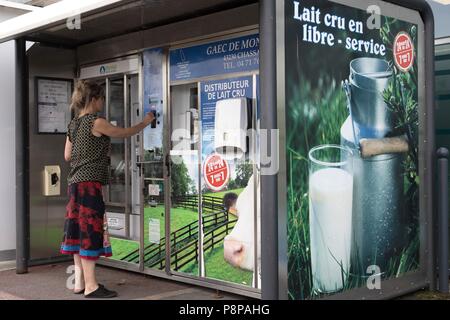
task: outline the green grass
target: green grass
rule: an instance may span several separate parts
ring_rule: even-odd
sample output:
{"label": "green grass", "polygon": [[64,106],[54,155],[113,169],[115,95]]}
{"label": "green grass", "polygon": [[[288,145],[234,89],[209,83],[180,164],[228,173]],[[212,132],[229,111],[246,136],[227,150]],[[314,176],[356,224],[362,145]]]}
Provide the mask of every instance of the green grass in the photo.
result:
{"label": "green grass", "polygon": [[[145,217],[144,234],[144,240],[145,246],[149,245],[149,219],[159,219],[160,223],[160,229],[161,239],[165,232],[164,206],[158,206],[156,207],[146,207],[144,210]],[[174,231],[179,229],[186,225],[198,220],[198,213],[191,210],[180,208],[172,208],[171,213],[172,217],[171,222],[171,230]],[[116,238],[111,238],[111,242],[113,251],[113,255],[110,259],[120,260],[128,254],[138,249],[139,247],[139,242]]]}
{"label": "green grass", "polygon": [[[171,208],[171,223],[170,227],[172,233],[173,232],[195,221],[198,221],[198,213],[189,209],[180,208]],[[164,206],[159,206],[155,207],[147,207],[144,209],[145,215],[145,220],[144,233],[148,244],[148,235],[149,219],[160,219],[160,230],[161,238],[164,237],[165,231],[165,221]]]}
{"label": "green grass", "polygon": [[[250,286],[252,285],[253,272],[234,267],[224,260],[223,244],[216,248],[205,253],[205,269],[206,277],[219,280]],[[191,266],[191,269],[186,269],[194,274],[198,274],[198,266]]]}
{"label": "green grass", "polygon": [[[223,241],[218,247],[208,251],[205,255],[205,265],[207,277],[245,285],[251,285],[253,272],[248,271],[233,267],[224,260],[223,253]],[[198,220],[198,213],[189,209],[179,208],[171,208],[171,231],[177,230],[189,224]],[[144,211],[145,212],[144,241],[146,245],[150,244],[148,240],[148,223],[149,219],[160,219],[160,226],[161,238],[165,231],[164,206],[158,206],[156,207],[146,207]],[[137,250],[139,246],[138,242],[123,239],[113,238],[111,240],[113,251],[113,259],[119,260],[131,252]],[[181,269],[181,272],[198,275],[198,266],[196,262],[192,262]],[[223,197],[226,192],[234,192],[238,194],[242,193],[242,189],[231,190],[217,193],[208,193],[207,195],[218,197]]]}
{"label": "green grass", "polygon": [[129,254],[129,253],[139,249],[139,243],[134,241],[122,239],[115,238],[111,237],[110,241],[112,247],[113,255],[110,259],[116,260],[120,260]]}

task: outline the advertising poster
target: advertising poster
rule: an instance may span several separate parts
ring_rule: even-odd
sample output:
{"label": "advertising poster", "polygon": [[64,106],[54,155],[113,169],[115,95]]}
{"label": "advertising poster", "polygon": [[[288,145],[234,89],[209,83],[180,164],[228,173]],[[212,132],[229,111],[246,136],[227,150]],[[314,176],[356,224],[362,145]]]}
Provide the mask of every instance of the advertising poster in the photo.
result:
{"label": "advertising poster", "polygon": [[416,25],[383,15],[374,17],[379,24],[364,10],[324,0],[285,1],[286,133],[288,192],[288,287],[290,299],[315,299],[357,288],[379,289],[384,280],[400,277],[419,268],[419,242],[418,83],[418,33]]}
{"label": "advertising poster", "polygon": [[252,120],[255,111],[253,90],[254,86],[253,76],[246,76],[212,81],[201,82],[202,158],[203,162],[202,183],[203,200],[205,204],[217,202],[223,204],[222,210],[218,211],[213,207],[203,206],[204,214],[203,228],[204,236],[203,244],[205,271],[207,277],[223,280],[249,286],[252,286],[254,263],[254,236],[255,200],[253,192],[255,187],[255,180],[253,176],[253,165],[249,158],[253,142],[249,139],[248,130],[252,128]]}
{"label": "advertising poster", "polygon": [[[198,225],[200,238],[194,230],[192,236],[176,249],[177,255],[172,254],[172,267],[176,270],[186,273],[246,286],[256,286],[254,274],[256,248],[254,227],[257,217],[259,196],[254,196],[259,182],[259,175],[253,176],[254,153],[251,148],[257,148],[248,133],[255,126],[254,122],[257,97],[257,77],[259,66],[259,34],[252,34],[181,48],[170,50],[170,61],[172,140],[171,156],[177,154],[182,156],[183,162],[172,164],[172,168],[183,168],[177,171],[178,181],[174,181],[172,176],[172,199],[171,220],[183,222],[177,225],[178,230],[191,230]],[[179,187],[188,184],[192,185],[199,181],[199,186],[183,189]],[[200,212],[202,216],[195,219],[193,215]],[[201,210],[199,203],[199,192],[201,196]],[[181,158],[172,156],[172,161]],[[202,245],[197,249],[197,240]],[[181,232],[177,239],[183,239]]]}

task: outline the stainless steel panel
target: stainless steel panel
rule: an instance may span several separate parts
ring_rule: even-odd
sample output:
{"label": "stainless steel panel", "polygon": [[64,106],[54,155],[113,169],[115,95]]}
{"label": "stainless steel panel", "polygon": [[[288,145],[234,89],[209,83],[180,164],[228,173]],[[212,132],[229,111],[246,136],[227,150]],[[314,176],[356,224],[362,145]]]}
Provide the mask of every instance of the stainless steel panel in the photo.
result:
{"label": "stainless steel panel", "polygon": [[[130,201],[131,200],[130,193],[130,169],[131,171],[130,162],[130,144],[131,138],[125,138],[125,152],[124,156],[125,166],[125,217],[126,233],[126,237],[129,238],[130,236],[130,209],[131,208]],[[130,106],[129,87],[128,76],[124,75],[123,79],[124,83],[124,127],[130,127],[130,120],[129,122],[130,114]]]}
{"label": "stainless steel panel", "polygon": [[[126,182],[126,143],[126,139],[122,138],[111,138],[111,168],[110,172],[109,197],[108,202],[119,203],[125,205],[126,201],[126,190],[125,186]],[[125,115],[124,78],[122,77],[115,79],[110,79],[109,84],[109,106],[108,121],[116,126],[123,127],[125,126]]]}
{"label": "stainless steel panel", "polygon": [[[64,158],[64,148],[66,136],[62,134],[37,134],[37,117],[35,101],[35,91],[34,76],[40,76],[73,79],[75,67],[75,52],[71,50],[43,47],[37,44],[28,51],[29,63],[29,131],[30,147],[29,152],[30,156],[29,179],[30,185],[29,189],[30,209],[30,260],[46,259],[60,256],[59,250],[63,233],[63,227],[65,215],[65,207],[68,201],[67,192],[67,178],[69,167]],[[61,196],[43,197],[43,171],[45,165],[59,165],[61,169]]]}

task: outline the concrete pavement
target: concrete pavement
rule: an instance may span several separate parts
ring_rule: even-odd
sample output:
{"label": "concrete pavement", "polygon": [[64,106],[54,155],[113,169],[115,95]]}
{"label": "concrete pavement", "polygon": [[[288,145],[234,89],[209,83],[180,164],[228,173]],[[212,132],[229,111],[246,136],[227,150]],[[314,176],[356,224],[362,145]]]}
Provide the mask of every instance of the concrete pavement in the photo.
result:
{"label": "concrete pavement", "polygon": [[[97,275],[98,281],[106,286],[106,287],[119,293],[119,297],[114,299],[137,300],[230,300],[247,299],[247,298],[210,289],[189,285],[145,275],[121,270],[98,266]],[[13,263],[0,263],[0,300],[13,300],[34,299],[38,300],[42,299],[47,300],[84,300],[83,295],[76,295],[66,288],[66,283],[70,274],[66,273],[67,269],[71,264],[67,263],[31,267],[28,274],[18,275],[15,272]]]}
{"label": "concrete pavement", "polygon": [[[121,270],[98,266],[97,274],[99,282],[113,290],[118,291],[119,295],[116,299],[133,300],[239,300],[248,298],[223,292],[217,292],[213,290],[158,278],[146,275]],[[22,300],[26,299],[41,300],[84,300],[83,295],[76,295],[66,288],[66,281],[70,275],[66,272],[71,263],[60,263],[51,265],[31,267],[28,274],[20,275],[15,274],[15,262],[0,262],[0,300]],[[450,300],[450,295],[423,290],[397,299],[401,300]]]}

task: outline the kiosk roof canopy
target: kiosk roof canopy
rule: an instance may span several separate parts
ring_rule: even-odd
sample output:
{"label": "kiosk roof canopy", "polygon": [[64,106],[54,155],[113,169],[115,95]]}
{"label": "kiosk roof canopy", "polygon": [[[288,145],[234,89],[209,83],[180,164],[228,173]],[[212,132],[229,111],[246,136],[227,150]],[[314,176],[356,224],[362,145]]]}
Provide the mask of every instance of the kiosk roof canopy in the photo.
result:
{"label": "kiosk roof canopy", "polygon": [[50,44],[73,47],[132,32],[164,25],[184,20],[257,2],[256,0],[123,0],[64,0],[34,12],[27,13],[12,19],[0,23],[0,43],[22,37],[28,40],[38,42],[45,42]]}

